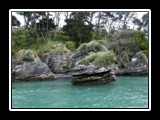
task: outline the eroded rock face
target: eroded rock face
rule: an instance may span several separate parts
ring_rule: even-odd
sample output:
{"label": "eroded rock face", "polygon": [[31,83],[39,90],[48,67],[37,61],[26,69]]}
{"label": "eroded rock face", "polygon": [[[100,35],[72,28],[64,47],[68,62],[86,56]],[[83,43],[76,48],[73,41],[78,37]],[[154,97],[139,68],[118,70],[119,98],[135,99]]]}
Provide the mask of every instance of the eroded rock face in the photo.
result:
{"label": "eroded rock face", "polygon": [[128,67],[128,73],[132,74],[133,75],[147,75],[148,73],[148,62],[147,58],[144,58],[144,55],[143,57],[141,52],[137,52],[135,56],[132,58],[131,62]]}
{"label": "eroded rock face", "polygon": [[18,80],[23,81],[28,80],[26,81],[31,80],[54,80],[55,78],[53,74],[45,63],[41,62],[41,61],[37,55],[32,51],[28,50],[21,50],[16,53],[16,54],[12,56],[12,80],[16,81]]}
{"label": "eroded rock face", "polygon": [[83,65],[78,66],[73,68],[72,71],[72,84],[77,85],[97,85],[106,83],[111,82],[116,80],[116,75],[115,77],[114,69],[108,68],[110,69],[107,69],[103,67],[99,68],[96,66],[92,64],[91,64],[87,66]]}
{"label": "eroded rock face", "polygon": [[77,51],[72,57],[72,59],[71,68],[75,67],[76,62],[84,58],[90,54],[87,52]]}
{"label": "eroded rock face", "polygon": [[41,56],[42,56],[42,60],[49,66],[50,70],[54,73],[64,73],[69,71],[71,62],[71,52],[64,46],[66,45],[58,44],[57,45],[50,49],[43,52]]}
{"label": "eroded rock face", "polygon": [[117,71],[116,75],[148,75],[148,60],[147,59],[149,58],[145,58],[144,54],[140,52],[137,52],[136,54],[132,59],[127,69],[122,69]]}

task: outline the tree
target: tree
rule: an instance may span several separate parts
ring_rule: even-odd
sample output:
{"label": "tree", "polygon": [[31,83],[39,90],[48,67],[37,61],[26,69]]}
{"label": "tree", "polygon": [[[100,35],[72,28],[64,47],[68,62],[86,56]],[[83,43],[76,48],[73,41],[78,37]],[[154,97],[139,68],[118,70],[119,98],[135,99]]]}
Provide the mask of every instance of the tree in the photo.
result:
{"label": "tree", "polygon": [[92,34],[91,35],[92,30],[93,30],[91,25],[88,24],[88,22],[89,12],[73,12],[70,14],[70,18],[72,19],[67,19],[65,20],[66,24],[66,25],[63,26],[62,30],[72,38],[77,44],[77,46],[81,44],[82,43],[87,42],[91,40]]}
{"label": "tree", "polygon": [[16,26],[20,27],[21,24],[19,20],[13,15],[12,16],[12,26]]}
{"label": "tree", "polygon": [[148,23],[149,19],[149,13],[147,13],[143,15],[141,19],[135,18],[132,22],[136,25],[138,26],[138,30],[143,30],[147,35],[148,33],[148,27],[149,21]]}
{"label": "tree", "polygon": [[136,18],[135,17],[136,13],[134,12],[116,12],[116,13],[118,17],[117,17],[119,21],[119,28],[125,30],[123,29],[127,29],[128,28],[128,24],[131,23],[132,20]]}
{"label": "tree", "polygon": [[29,31],[28,27],[29,29],[29,24],[31,21],[32,12],[16,12],[19,14],[24,16],[25,27],[26,31],[26,44],[28,48],[29,46]]}
{"label": "tree", "polygon": [[143,15],[142,18],[142,23],[143,23],[142,27],[144,31],[144,32],[148,34],[148,30],[149,20],[149,13],[147,13]]}

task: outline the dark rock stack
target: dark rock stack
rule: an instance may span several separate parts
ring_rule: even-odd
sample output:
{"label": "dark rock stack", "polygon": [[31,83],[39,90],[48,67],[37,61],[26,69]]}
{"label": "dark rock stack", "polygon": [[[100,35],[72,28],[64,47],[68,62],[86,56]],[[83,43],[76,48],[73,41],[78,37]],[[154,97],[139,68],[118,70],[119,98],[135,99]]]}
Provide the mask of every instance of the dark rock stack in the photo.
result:
{"label": "dark rock stack", "polygon": [[84,65],[80,65],[82,66],[74,67],[72,70],[72,84],[75,85],[97,85],[106,83],[111,82],[116,80],[115,73],[114,74],[114,69],[108,68],[109,69],[105,69],[104,67],[99,68],[94,65],[90,65],[86,66]]}

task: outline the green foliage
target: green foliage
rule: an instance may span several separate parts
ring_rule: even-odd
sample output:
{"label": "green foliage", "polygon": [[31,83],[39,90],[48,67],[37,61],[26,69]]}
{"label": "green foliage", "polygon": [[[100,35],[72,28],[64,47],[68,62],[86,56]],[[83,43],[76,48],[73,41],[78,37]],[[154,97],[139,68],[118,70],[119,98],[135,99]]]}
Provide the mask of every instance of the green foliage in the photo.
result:
{"label": "green foliage", "polygon": [[70,41],[71,39],[68,35],[64,35],[60,33],[57,33],[55,37],[54,35],[54,39],[51,40],[54,41],[60,41],[61,42]]}
{"label": "green foliage", "polygon": [[89,51],[95,51],[93,52],[102,51],[107,51],[107,48],[99,43],[98,41],[94,40],[88,43],[89,49]]}
{"label": "green foliage", "polygon": [[146,50],[140,51],[143,53],[148,57],[149,55],[148,56],[148,51]]}
{"label": "green foliage", "polygon": [[108,51],[108,50],[105,46],[101,45],[98,41],[94,40],[88,43],[85,43],[81,44],[79,48],[77,49],[83,52],[92,52],[90,51],[95,52],[104,51]]}
{"label": "green foliage", "polygon": [[70,68],[66,65],[63,65],[62,68],[64,71],[68,71],[69,69]]}
{"label": "green foliage", "polygon": [[35,59],[29,56],[24,56],[23,60],[27,62],[32,61]]}
{"label": "green foliage", "polygon": [[47,41],[49,42],[43,42],[30,45],[30,48],[33,50],[39,55],[44,51],[51,48],[54,48],[54,45],[58,44],[58,42]]}
{"label": "green foliage", "polygon": [[78,49],[79,50],[83,52],[88,52],[89,48],[87,43],[83,43],[83,45],[82,43]]}
{"label": "green foliage", "polygon": [[98,40],[106,39],[105,38],[107,33],[105,32],[100,32],[99,31],[98,36],[96,32],[92,32],[93,39]]}
{"label": "green foliage", "polygon": [[92,55],[87,56],[83,59],[77,62],[77,64],[86,64],[93,63],[97,56],[97,54],[93,53],[95,54],[90,54]]}
{"label": "green foliage", "polygon": [[70,41],[66,41],[65,44],[68,49],[72,51],[75,51],[76,47],[75,49],[75,42]]}
{"label": "green foliage", "polygon": [[147,41],[145,37],[145,33],[142,31],[137,31],[139,30],[136,31],[132,31],[133,38],[134,38],[136,42],[139,46],[141,50],[147,50],[148,48]]}
{"label": "green foliage", "polygon": [[148,58],[144,52],[145,51],[141,51],[139,52],[142,60],[145,64],[148,64]]}
{"label": "green foliage", "polygon": [[85,57],[85,58],[77,62],[77,64],[86,64],[93,63],[98,66],[100,67],[109,65],[110,64],[115,62],[116,60],[116,56],[114,52],[113,51],[103,52],[105,51],[101,52],[98,52]]}
{"label": "green foliage", "polygon": [[66,34],[70,36],[73,41],[76,42],[77,45],[75,46],[78,46],[82,43],[90,41],[92,39],[92,35],[91,30],[92,32],[92,26],[84,24],[84,23],[85,22],[80,19],[76,20],[78,19],[67,19],[65,20],[66,24],[67,25],[64,25],[62,29]]}
{"label": "green foliage", "polygon": [[96,60],[95,58],[94,64],[101,67],[106,66],[110,64],[115,62],[116,60],[116,56],[114,52],[113,51],[110,51],[106,52],[98,52],[97,55]]}
{"label": "green foliage", "polygon": [[49,54],[58,53],[66,53],[67,51],[66,50],[62,48],[57,48],[59,49],[55,49],[49,52]]}
{"label": "green foliage", "polygon": [[16,58],[16,63],[19,63],[21,61],[27,61],[25,62],[33,61],[35,57],[37,57],[36,53],[30,50],[23,50],[25,49],[19,51],[15,54]]}

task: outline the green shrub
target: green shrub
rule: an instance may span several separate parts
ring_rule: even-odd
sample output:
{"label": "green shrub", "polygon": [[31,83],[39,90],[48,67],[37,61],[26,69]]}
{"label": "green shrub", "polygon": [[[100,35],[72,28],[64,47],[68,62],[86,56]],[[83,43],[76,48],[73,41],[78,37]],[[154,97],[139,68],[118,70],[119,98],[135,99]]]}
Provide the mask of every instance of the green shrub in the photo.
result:
{"label": "green shrub", "polygon": [[66,50],[62,48],[60,48],[52,50],[49,54],[58,53],[66,53],[67,51]]}
{"label": "green shrub", "polygon": [[64,71],[68,71],[69,69],[70,68],[66,65],[63,65],[62,68]]}
{"label": "green shrub", "polygon": [[65,44],[67,48],[68,49],[72,51],[75,51],[75,42],[70,41],[66,41]]}
{"label": "green shrub", "polygon": [[96,51],[94,52],[99,51],[101,50],[101,45],[98,41],[94,40],[88,43],[89,49],[89,51]]}
{"label": "green shrub", "polygon": [[148,64],[148,57],[143,53],[145,52],[141,51],[139,52],[142,60],[145,64]]}
{"label": "green shrub", "polygon": [[67,35],[63,35],[59,33],[57,33],[56,37],[54,37],[53,41],[62,41],[60,42],[70,41],[72,39]]}
{"label": "green shrub", "polygon": [[132,36],[135,40],[136,42],[139,46],[141,50],[147,50],[148,49],[148,45],[147,41],[145,37],[145,33],[143,31],[135,30],[137,31],[132,31]]}
{"label": "green shrub", "polygon": [[115,62],[116,60],[116,56],[114,52],[113,51],[103,52],[105,51],[101,52],[95,53],[85,57],[85,58],[77,62],[76,64],[85,64],[85,65],[90,63],[94,63],[96,65],[100,67],[109,65],[110,64]]}
{"label": "green shrub", "polygon": [[88,64],[94,62],[95,58],[96,60],[97,54],[95,52],[94,54],[90,54],[92,55],[87,56],[83,59],[79,61],[77,61],[79,62],[75,64]]}
{"label": "green shrub", "polygon": [[146,50],[140,51],[143,53],[148,57],[149,55],[148,56],[148,51]]}
{"label": "green shrub", "polygon": [[114,63],[115,60],[116,62],[116,56],[113,51],[110,51],[106,52],[98,52],[97,55],[96,60],[95,58],[94,64],[100,67],[110,65],[108,64]]}
{"label": "green shrub", "polygon": [[27,62],[32,61],[35,59],[29,56],[25,56],[24,55],[23,60]]}
{"label": "green shrub", "polygon": [[83,52],[88,52],[89,48],[87,44],[88,43],[83,43],[83,45],[82,43],[78,49],[79,50]]}
{"label": "green shrub", "polygon": [[105,46],[100,44],[98,41],[94,40],[88,43],[85,43],[81,44],[79,48],[78,49],[78,50],[83,51],[89,52],[93,51],[94,52],[104,51],[108,51],[108,50]]}

